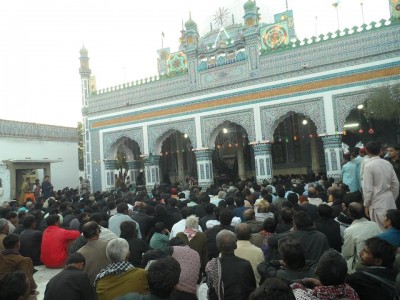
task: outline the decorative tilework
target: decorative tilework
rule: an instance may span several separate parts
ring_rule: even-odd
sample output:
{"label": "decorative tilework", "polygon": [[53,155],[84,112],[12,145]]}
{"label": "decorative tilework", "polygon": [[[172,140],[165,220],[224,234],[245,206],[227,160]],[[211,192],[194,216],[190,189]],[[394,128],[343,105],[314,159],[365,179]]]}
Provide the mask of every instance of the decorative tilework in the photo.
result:
{"label": "decorative tilework", "polygon": [[345,121],[349,114],[351,110],[356,108],[360,104],[364,103],[371,94],[379,89],[369,89],[371,90],[366,90],[336,95],[333,96],[334,119],[337,131],[343,131],[343,128]]}
{"label": "decorative tilework", "polygon": [[191,142],[193,147],[195,148],[197,147],[196,138],[196,133],[194,117],[190,119],[184,120],[176,122],[160,123],[160,124],[148,126],[149,151],[153,153],[161,153],[161,147],[163,142],[169,135],[175,131],[178,131],[182,133],[186,133]]}
{"label": "decorative tilework", "polygon": [[267,171],[267,175],[271,176],[272,175],[271,168],[271,159],[268,157],[266,160]]}
{"label": "decorative tilework", "polygon": [[313,121],[316,126],[318,134],[325,133],[326,129],[324,109],[323,98],[314,98],[308,100],[300,101],[296,101],[288,103],[268,106],[261,108],[261,117],[263,136],[265,140],[273,141],[273,135],[275,130],[281,121],[283,121],[290,113],[294,113],[303,115],[309,117]]}
{"label": "decorative tilework", "polygon": [[218,68],[212,69],[199,73],[199,78],[200,82],[199,84],[201,88],[207,88],[229,83],[237,82],[239,80],[244,80],[244,75],[248,73],[247,62],[243,62],[239,62],[235,64],[227,65],[222,66]]}
{"label": "decorative tilework", "polygon": [[262,159],[259,160],[260,166],[260,175],[263,176],[265,175],[265,171],[264,160]]}
{"label": "decorative tilework", "polygon": [[142,128],[132,128],[134,129],[119,130],[119,131],[103,133],[103,153],[105,158],[110,158],[110,154],[111,146],[115,143],[121,138],[124,137],[128,138],[137,142],[142,153],[143,153],[144,147],[143,131]]}
{"label": "decorative tilework", "polygon": [[206,178],[205,176],[206,179],[210,179],[210,166],[209,164],[205,164],[205,174]]}
{"label": "decorative tilework", "polygon": [[205,179],[204,169],[204,165],[202,163],[200,166],[200,179],[203,179],[201,180]]}
{"label": "decorative tilework", "polygon": [[95,191],[102,191],[102,178],[101,169],[100,154],[100,150],[99,131],[92,131],[90,135],[91,146],[91,150],[92,156],[91,154],[92,162],[91,167],[92,171],[91,178],[91,182],[92,190]]}
{"label": "decorative tilework", "polygon": [[330,164],[329,163],[328,154],[329,153],[325,152],[325,159],[326,171],[329,172],[330,170],[329,166]]}
{"label": "decorative tilework", "polygon": [[235,112],[206,116],[208,117],[201,117],[202,131],[202,140],[203,146],[214,149],[215,145],[214,143],[219,131],[221,130],[224,123],[228,122],[237,124],[242,126],[246,131],[250,142],[255,141],[254,111],[251,109],[249,110],[243,110],[239,112]]}
{"label": "decorative tilework", "polygon": [[31,140],[59,141],[78,142],[78,132],[77,128],[76,128],[48,125],[33,123],[23,122],[4,120],[0,120],[0,137],[6,137],[19,138]]}
{"label": "decorative tilework", "polygon": [[331,160],[332,166],[332,171],[337,171],[338,169],[337,158],[336,153],[334,149],[330,149]]}

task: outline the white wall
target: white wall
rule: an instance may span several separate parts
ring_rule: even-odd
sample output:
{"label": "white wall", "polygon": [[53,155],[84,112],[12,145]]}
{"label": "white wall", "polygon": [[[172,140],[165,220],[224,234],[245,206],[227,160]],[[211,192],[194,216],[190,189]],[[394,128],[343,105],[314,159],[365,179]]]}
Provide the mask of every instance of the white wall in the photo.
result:
{"label": "white wall", "polygon": [[[29,140],[10,138],[0,138],[0,165],[2,160],[19,159],[17,160],[25,159],[29,163],[29,156],[31,160],[42,160],[46,158],[49,160],[61,160],[63,162],[51,163],[51,181],[55,190],[63,189],[65,186],[76,188],[79,184],[79,174],[78,153],[77,142],[45,141]],[[4,191],[3,200],[9,199],[10,195],[10,191],[9,187],[10,183],[10,178],[8,170],[4,170],[4,168],[0,168],[0,178],[2,178]],[[44,173],[39,171],[39,175]]]}

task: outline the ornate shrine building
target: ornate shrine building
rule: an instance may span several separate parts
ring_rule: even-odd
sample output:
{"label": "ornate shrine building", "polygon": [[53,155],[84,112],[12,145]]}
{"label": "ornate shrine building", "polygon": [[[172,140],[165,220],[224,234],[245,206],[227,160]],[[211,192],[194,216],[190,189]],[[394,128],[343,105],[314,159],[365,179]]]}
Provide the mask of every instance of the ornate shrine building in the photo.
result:
{"label": "ornate shrine building", "polygon": [[182,28],[179,51],[171,53],[168,47],[158,51],[158,75],[138,81],[125,83],[109,88],[97,90],[89,66],[88,51],[83,47],[80,52],[80,72],[82,84],[85,171],[94,191],[113,187],[118,153],[124,152],[132,182],[143,169],[148,188],[163,182],[181,182],[192,176],[204,187],[229,180],[255,177],[259,183],[280,174],[303,174],[313,172],[324,172],[337,179],[341,176],[342,140],[346,118],[373,93],[384,87],[394,87],[400,83],[400,14],[398,1],[390,0],[391,19],[313,37],[301,41],[296,38],[293,14],[290,10],[275,15],[274,24],[261,23],[257,4],[250,0],[244,3],[242,23],[231,22],[227,25],[221,21],[220,27],[200,36],[197,25],[191,17]]}

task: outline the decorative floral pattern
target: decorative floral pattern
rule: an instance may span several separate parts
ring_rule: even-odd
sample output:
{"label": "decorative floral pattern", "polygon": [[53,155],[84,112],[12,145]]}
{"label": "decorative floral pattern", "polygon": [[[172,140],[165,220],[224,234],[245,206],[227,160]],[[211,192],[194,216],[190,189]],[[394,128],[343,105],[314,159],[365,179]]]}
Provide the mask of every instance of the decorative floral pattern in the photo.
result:
{"label": "decorative floral pattern", "polygon": [[144,149],[144,145],[143,132],[142,128],[132,128],[134,129],[121,130],[113,132],[111,132],[103,133],[103,152],[104,158],[110,158],[110,154],[111,146],[115,143],[121,138],[124,137],[128,138],[137,142],[139,146],[142,153],[143,153]]}

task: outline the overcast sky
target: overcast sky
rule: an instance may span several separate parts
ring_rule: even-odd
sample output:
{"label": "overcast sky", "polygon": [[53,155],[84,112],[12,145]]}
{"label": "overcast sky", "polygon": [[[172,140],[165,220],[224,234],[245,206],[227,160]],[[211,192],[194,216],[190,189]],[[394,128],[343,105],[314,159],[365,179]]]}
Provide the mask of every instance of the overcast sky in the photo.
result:
{"label": "overcast sky", "polygon": [[[156,1],[110,0],[13,0],[0,2],[0,119],[5,119],[75,127],[81,116],[81,97],[79,69],[79,51],[83,44],[89,50],[91,74],[96,76],[98,89],[155,75],[157,74],[157,49],[161,49],[161,31],[165,34],[164,47],[170,47],[173,52],[178,49],[181,26],[188,18],[191,10],[192,18],[198,25],[200,34],[208,33],[214,15],[219,7],[224,7],[234,14],[236,22],[242,22],[244,0],[215,0],[211,1],[185,0]],[[337,21],[335,8],[331,5],[334,0],[289,0],[289,9],[294,10],[294,21],[297,34],[300,39],[337,30]],[[362,24],[362,17],[360,0],[341,0],[339,6],[339,19],[341,28]],[[364,0],[364,13],[366,23],[389,18],[389,0]],[[262,22],[270,22],[273,18],[273,14],[286,10],[285,0],[258,0]]]}

